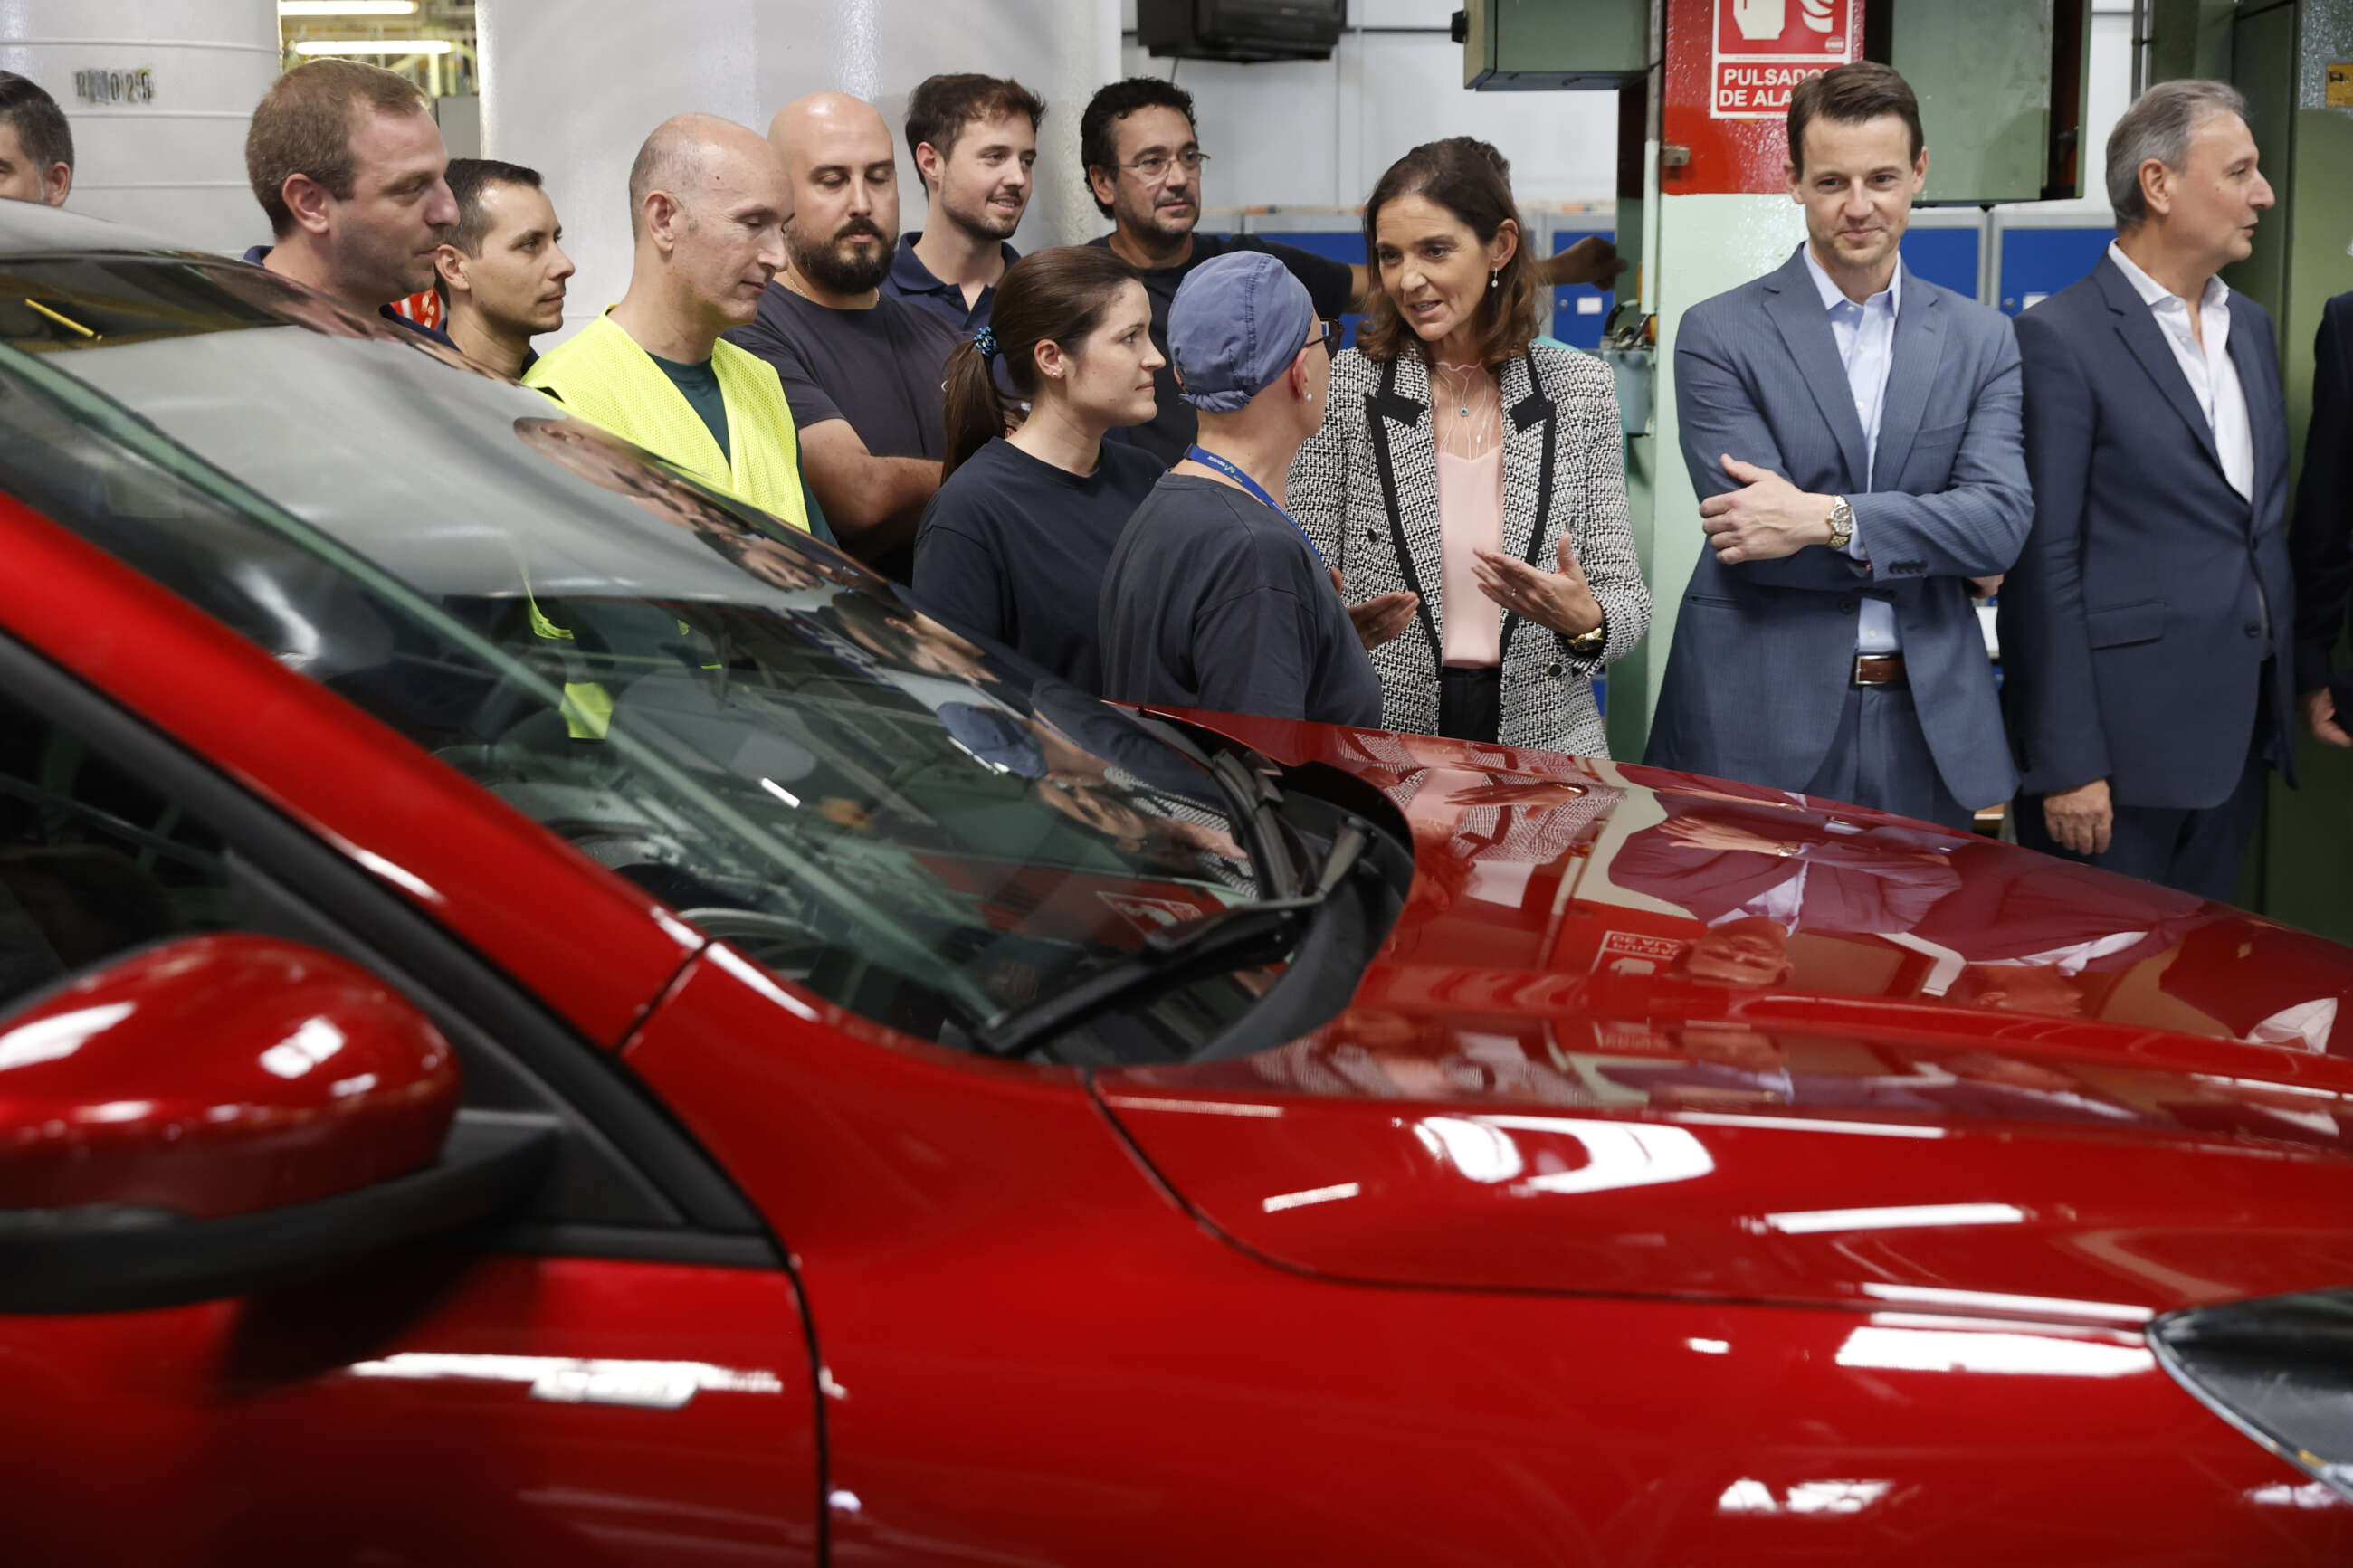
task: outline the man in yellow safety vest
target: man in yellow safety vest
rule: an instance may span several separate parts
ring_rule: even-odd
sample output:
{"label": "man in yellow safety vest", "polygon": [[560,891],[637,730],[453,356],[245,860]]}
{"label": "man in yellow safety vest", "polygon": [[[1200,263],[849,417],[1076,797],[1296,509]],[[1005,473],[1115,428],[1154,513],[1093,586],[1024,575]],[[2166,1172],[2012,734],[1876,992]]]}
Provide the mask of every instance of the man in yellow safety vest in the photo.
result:
{"label": "man in yellow safety vest", "polygon": [[801,481],[797,435],[776,370],[755,356],[720,339],[722,331],[749,322],[784,257],[783,227],[791,207],[786,174],[769,142],[747,128],[717,117],[691,113],[667,121],[647,138],[628,179],[635,254],[630,286],[620,302],[533,364],[523,379],[576,413],[805,531],[811,526]]}

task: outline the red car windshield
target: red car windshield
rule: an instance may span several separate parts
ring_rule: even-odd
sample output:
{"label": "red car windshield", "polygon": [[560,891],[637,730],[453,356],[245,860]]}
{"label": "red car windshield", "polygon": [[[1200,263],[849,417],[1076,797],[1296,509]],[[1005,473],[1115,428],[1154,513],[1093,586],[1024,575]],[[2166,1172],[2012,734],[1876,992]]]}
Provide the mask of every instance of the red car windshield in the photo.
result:
{"label": "red car windshield", "polygon": [[[195,263],[74,259],[8,265],[0,329],[24,327],[36,355],[0,349],[0,484],[392,726],[595,858],[808,989],[905,1031],[959,1045],[987,1022],[1137,949],[1143,931],[1260,896],[1214,780],[1194,762],[1085,694],[979,647],[914,612],[867,571],[796,531],[700,486],[509,382],[455,373],[365,323],[312,321],[318,301],[259,272]],[[1181,1058],[1252,1004],[1267,973],[1250,969],[1195,984],[1055,1044],[1062,1060],[1146,1061]],[[423,466],[407,444],[435,428],[449,435]]]}

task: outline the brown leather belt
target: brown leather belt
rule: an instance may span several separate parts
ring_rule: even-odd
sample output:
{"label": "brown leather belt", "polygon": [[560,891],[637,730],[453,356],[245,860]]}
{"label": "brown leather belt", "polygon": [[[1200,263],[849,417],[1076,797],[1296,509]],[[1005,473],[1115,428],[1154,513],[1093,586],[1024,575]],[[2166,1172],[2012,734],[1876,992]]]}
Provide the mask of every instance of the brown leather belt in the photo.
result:
{"label": "brown leather belt", "polygon": [[1860,654],[1854,658],[1851,683],[1852,687],[1890,686],[1903,687],[1908,685],[1904,657],[1899,654]]}

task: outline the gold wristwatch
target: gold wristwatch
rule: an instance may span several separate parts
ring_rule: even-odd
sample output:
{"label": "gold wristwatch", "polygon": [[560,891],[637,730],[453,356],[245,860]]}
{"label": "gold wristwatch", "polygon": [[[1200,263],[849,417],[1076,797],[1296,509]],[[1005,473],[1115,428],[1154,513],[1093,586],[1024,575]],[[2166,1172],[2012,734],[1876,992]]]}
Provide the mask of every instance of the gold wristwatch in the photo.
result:
{"label": "gold wristwatch", "polygon": [[1829,548],[1843,552],[1848,547],[1852,536],[1854,526],[1854,515],[1850,502],[1843,497],[1835,497],[1827,521],[1831,531]]}
{"label": "gold wristwatch", "polygon": [[1608,628],[1605,609],[1602,620],[1588,632],[1565,639],[1567,649],[1572,655],[1580,658],[1588,658],[1600,655],[1606,644]]}

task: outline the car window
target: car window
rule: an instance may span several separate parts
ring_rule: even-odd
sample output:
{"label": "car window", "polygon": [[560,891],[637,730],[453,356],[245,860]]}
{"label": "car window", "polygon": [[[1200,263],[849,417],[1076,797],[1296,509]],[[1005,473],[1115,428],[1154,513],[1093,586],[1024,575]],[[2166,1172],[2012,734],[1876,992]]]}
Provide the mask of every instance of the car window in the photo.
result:
{"label": "car window", "polygon": [[215,258],[96,254],[0,259],[0,339],[33,353],[107,349],[143,342],[292,323],[336,336],[377,338],[388,342],[423,341],[417,335],[263,270]]}
{"label": "car window", "polygon": [[0,694],[0,1012],[29,994],[132,948],[169,936],[223,930],[234,923],[227,868],[218,837],[167,797],[5,694]]}
{"label": "car window", "polygon": [[[389,724],[599,861],[807,988],[908,1033],[962,1046],[980,1026],[1138,948],[1146,931],[1256,897],[1259,888],[1208,772],[1084,694],[997,659],[908,607],[861,569],[799,535],[779,540],[621,444],[533,399],[501,429],[517,496],[542,497],[503,531],[480,523],[437,552],[416,552],[423,584],[394,574],[41,360],[0,349],[0,484]],[[1264,990],[1268,970],[1208,979],[1054,1045],[1065,1060],[1172,1060],[1215,1036]]]}

